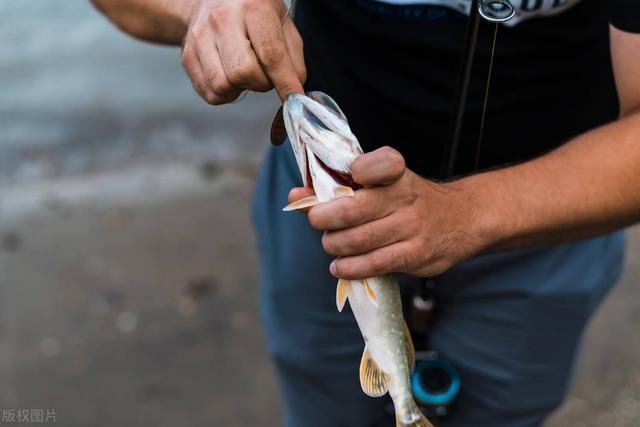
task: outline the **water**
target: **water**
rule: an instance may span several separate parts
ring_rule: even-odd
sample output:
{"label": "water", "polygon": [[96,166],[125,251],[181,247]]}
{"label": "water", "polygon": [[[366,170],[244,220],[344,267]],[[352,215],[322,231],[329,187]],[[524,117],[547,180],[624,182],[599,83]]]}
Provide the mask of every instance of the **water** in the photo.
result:
{"label": "water", "polygon": [[55,178],[61,176],[91,173],[171,160],[201,161],[205,159],[223,160],[239,158],[256,163],[267,145],[270,120],[277,104],[276,96],[251,94],[238,104],[224,107],[210,107],[196,95],[181,65],[179,48],[153,45],[134,40],[118,31],[85,0],[1,0],[0,12],[0,184]]}

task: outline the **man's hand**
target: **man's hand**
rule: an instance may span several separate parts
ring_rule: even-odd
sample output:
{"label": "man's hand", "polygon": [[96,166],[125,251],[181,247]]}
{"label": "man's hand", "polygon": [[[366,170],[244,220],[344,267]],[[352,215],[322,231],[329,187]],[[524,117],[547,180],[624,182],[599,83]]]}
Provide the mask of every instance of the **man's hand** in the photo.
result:
{"label": "man's hand", "polygon": [[92,0],[95,6],[124,31],[135,37],[149,41],[183,46],[182,58],[184,66],[197,92],[210,104],[223,104],[235,100],[244,90],[267,91],[274,87],[281,99],[294,92],[303,93],[302,85],[306,78],[302,39],[290,18],[282,24],[288,10],[282,0]]}
{"label": "man's hand", "polygon": [[[308,213],[309,222],[314,228],[325,231],[322,240],[323,247],[329,254],[339,257],[331,265],[331,272],[334,276],[347,279],[360,279],[395,272],[405,272],[416,276],[427,277],[439,274],[480,251],[485,245],[475,213],[470,208],[472,202],[465,192],[454,184],[440,184],[425,180],[406,168],[402,154],[391,148],[385,147],[361,156],[354,161],[351,167],[354,180],[366,188],[354,192],[355,196],[341,198],[313,207]],[[309,196],[310,189],[293,189],[289,197],[290,202]]]}
{"label": "man's hand", "polygon": [[194,89],[210,104],[223,104],[233,101],[245,90],[264,92],[274,87],[281,99],[294,92],[303,93],[302,83],[306,78],[302,39],[290,18],[282,25],[287,9],[282,0],[200,0],[193,10],[193,15],[184,40],[182,58],[184,66],[193,83]]}

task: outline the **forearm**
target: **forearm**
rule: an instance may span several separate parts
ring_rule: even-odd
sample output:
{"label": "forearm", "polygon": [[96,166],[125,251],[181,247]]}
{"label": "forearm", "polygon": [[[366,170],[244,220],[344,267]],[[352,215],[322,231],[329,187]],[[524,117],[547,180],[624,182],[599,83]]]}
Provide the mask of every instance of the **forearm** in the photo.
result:
{"label": "forearm", "polygon": [[593,237],[628,226],[640,221],[640,111],[623,119],[585,134],[544,156],[520,165],[476,175],[450,184],[456,188],[471,195],[472,207],[477,213],[474,223],[488,249],[503,250],[541,244],[548,244]]}
{"label": "forearm", "polygon": [[197,0],[92,0],[93,4],[123,31],[137,38],[153,42],[176,45],[181,44],[187,30],[195,4]]}

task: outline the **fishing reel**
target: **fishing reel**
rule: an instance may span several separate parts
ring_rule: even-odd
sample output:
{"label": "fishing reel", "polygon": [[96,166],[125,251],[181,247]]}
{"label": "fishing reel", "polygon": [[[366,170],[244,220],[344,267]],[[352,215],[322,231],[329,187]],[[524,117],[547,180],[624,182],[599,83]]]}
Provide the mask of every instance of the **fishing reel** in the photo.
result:
{"label": "fishing reel", "polygon": [[429,338],[435,319],[437,307],[434,293],[435,283],[434,279],[424,280],[418,279],[404,275],[399,276],[403,300],[407,302],[404,306],[404,315],[411,332],[416,353],[416,365],[410,379],[413,394],[416,402],[425,415],[432,418],[444,418],[451,411],[462,386],[461,378],[456,369],[450,362],[441,358],[431,347]]}
{"label": "fishing reel", "polygon": [[461,379],[459,373],[452,364],[445,360],[438,357],[437,353],[433,352],[418,352],[416,355],[416,366],[411,378],[411,385],[413,394],[417,404],[427,416],[445,418],[450,411],[460,391],[461,385]]}
{"label": "fishing reel", "polygon": [[460,391],[461,385],[461,378],[454,366],[449,362],[439,357],[437,353],[430,348],[429,335],[435,318],[436,304],[434,293],[435,282],[431,280],[423,280],[418,287],[414,284],[412,297],[409,306],[408,319],[414,338],[414,344],[416,348],[416,366],[411,378],[411,385],[415,400],[428,417],[444,417],[448,414]]}

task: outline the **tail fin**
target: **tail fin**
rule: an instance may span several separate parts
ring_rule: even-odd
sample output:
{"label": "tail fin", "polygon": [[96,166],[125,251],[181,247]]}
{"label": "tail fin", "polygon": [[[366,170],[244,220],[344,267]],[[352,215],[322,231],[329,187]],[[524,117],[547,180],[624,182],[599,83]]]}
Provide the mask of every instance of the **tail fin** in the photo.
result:
{"label": "tail fin", "polygon": [[420,411],[417,407],[413,412],[404,416],[400,416],[396,413],[396,427],[434,427]]}

